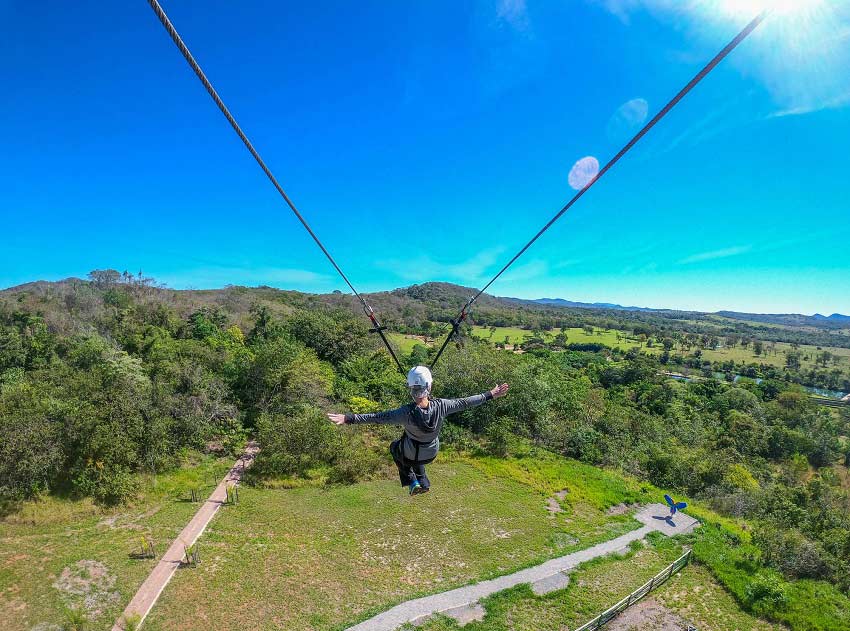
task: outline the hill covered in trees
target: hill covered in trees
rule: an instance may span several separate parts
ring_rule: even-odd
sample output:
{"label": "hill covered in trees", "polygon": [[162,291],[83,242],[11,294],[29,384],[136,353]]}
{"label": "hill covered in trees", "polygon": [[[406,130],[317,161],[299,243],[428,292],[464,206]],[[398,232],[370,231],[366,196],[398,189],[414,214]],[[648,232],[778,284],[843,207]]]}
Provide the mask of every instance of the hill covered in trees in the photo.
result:
{"label": "hill covered in trees", "polygon": [[[314,295],[262,287],[196,291],[174,291],[142,277],[106,270],[58,283],[35,283],[0,292],[0,496],[7,515],[28,499],[48,492],[118,504],[135,494],[139,473],[169,470],[186,449],[221,453],[236,450],[251,433],[263,446],[254,471],[258,480],[283,476],[329,484],[354,482],[377,474],[386,459],[386,440],[396,431],[339,432],[323,418],[327,410],[369,411],[405,403],[405,384],[350,295]],[[733,383],[709,376],[688,382],[669,380],[663,357],[638,347],[625,350],[605,345],[530,344],[523,354],[508,352],[466,334],[449,349],[435,372],[437,396],[460,396],[485,390],[498,380],[512,383],[510,397],[454,417],[444,430],[445,443],[454,449],[500,456],[531,447],[619,471],[693,499],[744,526],[705,528],[697,554],[745,608],[802,629],[831,628],[812,624],[814,614],[850,619],[850,581],[850,416],[847,409],[818,407],[793,380],[793,369]],[[483,295],[475,310],[475,322],[488,326],[520,326],[529,330],[583,326],[624,330],[650,341],[709,341],[762,331],[760,323],[719,321],[705,314],[627,312],[549,307]],[[385,323],[399,332],[436,334],[469,297],[470,289],[432,283],[367,296]],[[843,339],[833,331],[766,327],[775,334],[798,340]],[[427,361],[433,349],[421,344],[401,359],[408,365]]]}

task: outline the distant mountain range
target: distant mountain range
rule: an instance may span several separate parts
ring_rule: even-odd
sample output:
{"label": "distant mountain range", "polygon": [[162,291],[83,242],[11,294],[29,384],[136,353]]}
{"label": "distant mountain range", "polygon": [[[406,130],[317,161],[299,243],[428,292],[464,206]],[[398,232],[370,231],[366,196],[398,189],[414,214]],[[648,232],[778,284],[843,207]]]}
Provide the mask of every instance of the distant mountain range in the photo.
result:
{"label": "distant mountain range", "polygon": [[[796,314],[759,314],[729,311],[719,311],[708,315],[715,315],[731,319],[795,326],[818,326],[822,327],[826,324],[838,328],[850,326],[850,316],[836,313],[826,316],[819,314],[810,315]],[[506,299],[557,307],[613,310],[664,313],[671,313],[677,310],[618,305],[611,303],[588,303],[572,301],[559,298],[544,298],[529,300],[509,298]],[[691,311],[691,313],[703,313],[701,312]]]}
{"label": "distant mountain range", "polygon": [[644,307],[630,306],[626,306],[610,303],[588,303],[571,301],[559,298],[542,298],[529,301],[539,304],[573,308],[604,309],[630,311],[642,311],[646,312],[659,311],[670,311],[663,309],[656,309]]}

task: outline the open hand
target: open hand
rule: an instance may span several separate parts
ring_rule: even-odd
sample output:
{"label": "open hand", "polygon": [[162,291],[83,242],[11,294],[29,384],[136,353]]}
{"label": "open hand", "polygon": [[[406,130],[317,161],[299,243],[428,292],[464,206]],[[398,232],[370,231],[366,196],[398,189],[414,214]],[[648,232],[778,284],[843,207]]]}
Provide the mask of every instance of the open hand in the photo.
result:
{"label": "open hand", "polygon": [[509,389],[509,385],[507,383],[503,383],[503,384],[495,386],[494,388],[490,390],[490,394],[495,398],[499,398],[503,396],[507,393]]}
{"label": "open hand", "polygon": [[330,421],[337,425],[341,425],[345,423],[345,415],[343,414],[328,413],[327,416]]}

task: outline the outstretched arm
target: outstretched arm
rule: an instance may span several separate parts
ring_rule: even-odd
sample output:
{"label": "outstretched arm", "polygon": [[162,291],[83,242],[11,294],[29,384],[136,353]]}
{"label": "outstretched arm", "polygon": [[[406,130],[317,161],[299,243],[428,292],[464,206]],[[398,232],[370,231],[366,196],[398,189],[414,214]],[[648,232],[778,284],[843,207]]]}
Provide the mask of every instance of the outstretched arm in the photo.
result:
{"label": "outstretched arm", "polygon": [[348,424],[363,424],[367,423],[382,424],[403,424],[408,414],[409,406],[403,406],[396,409],[377,413],[359,414],[341,414],[327,413],[329,420],[337,425]]}
{"label": "outstretched arm", "polygon": [[482,394],[474,395],[469,397],[454,399],[445,399],[446,411],[447,415],[461,412],[484,403],[492,399],[501,397],[505,395],[509,388],[509,384],[506,383],[496,386],[492,389]]}

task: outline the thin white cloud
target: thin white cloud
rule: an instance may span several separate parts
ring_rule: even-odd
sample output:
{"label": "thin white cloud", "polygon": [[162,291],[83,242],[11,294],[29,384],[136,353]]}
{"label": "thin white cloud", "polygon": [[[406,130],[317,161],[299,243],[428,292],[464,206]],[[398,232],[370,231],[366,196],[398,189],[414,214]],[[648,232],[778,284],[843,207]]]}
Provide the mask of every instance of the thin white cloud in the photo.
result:
{"label": "thin white cloud", "polygon": [[669,12],[674,11],[678,13],[692,9],[695,3],[691,0],[589,0],[593,4],[600,5],[607,11],[616,17],[625,24],[630,24],[632,14],[640,10],[647,10],[653,13],[660,12]]}
{"label": "thin white cloud", "polygon": [[830,109],[838,109],[850,105],[850,89],[845,93],[820,103],[811,103],[799,105],[795,107],[774,112],[767,117],[769,118],[777,118],[789,116],[797,116]]}
{"label": "thin white cloud", "polygon": [[547,262],[540,260],[532,260],[522,265],[518,265],[509,269],[504,275],[505,283],[509,284],[535,280],[539,281],[543,280],[547,277],[549,270]]}
{"label": "thin white cloud", "polygon": [[526,0],[499,0],[496,9],[496,13],[498,20],[509,25],[518,31],[523,32],[529,31],[531,25],[528,14]]}
{"label": "thin white cloud", "polygon": [[485,276],[492,272],[502,253],[503,248],[497,248],[480,252],[471,258],[457,263],[447,263],[435,260],[429,256],[423,255],[409,259],[389,259],[376,261],[375,265],[392,273],[398,278],[407,282],[425,282],[437,280],[446,280],[468,285],[478,284],[485,280]]}
{"label": "thin white cloud", "polygon": [[679,264],[690,264],[707,261],[731,257],[743,254],[748,252],[752,249],[752,245],[745,245],[710,251],[695,254],[678,261]]}
{"label": "thin white cloud", "polygon": [[209,288],[222,287],[229,284],[250,286],[259,285],[281,286],[285,288],[314,290],[318,291],[330,288],[333,284],[333,277],[308,270],[289,268],[247,268],[220,266],[210,266],[171,273],[157,274],[156,278],[175,288]]}

